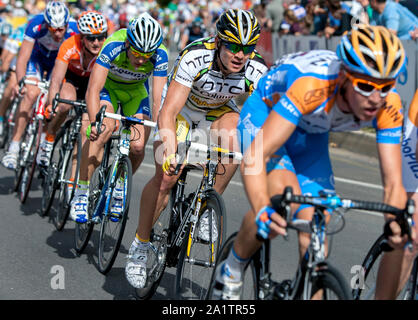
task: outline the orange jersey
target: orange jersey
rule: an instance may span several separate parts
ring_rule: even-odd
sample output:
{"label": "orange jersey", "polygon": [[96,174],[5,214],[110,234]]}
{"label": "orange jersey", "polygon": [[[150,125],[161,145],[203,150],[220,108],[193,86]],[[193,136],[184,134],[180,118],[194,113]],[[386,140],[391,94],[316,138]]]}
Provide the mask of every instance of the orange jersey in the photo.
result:
{"label": "orange jersey", "polygon": [[86,69],[84,69],[83,64],[82,46],[81,39],[81,34],[76,35],[72,36],[63,42],[59,49],[57,59],[67,64],[70,71],[80,76],[85,77],[89,77],[96,59],[97,58],[93,58],[89,63]]}

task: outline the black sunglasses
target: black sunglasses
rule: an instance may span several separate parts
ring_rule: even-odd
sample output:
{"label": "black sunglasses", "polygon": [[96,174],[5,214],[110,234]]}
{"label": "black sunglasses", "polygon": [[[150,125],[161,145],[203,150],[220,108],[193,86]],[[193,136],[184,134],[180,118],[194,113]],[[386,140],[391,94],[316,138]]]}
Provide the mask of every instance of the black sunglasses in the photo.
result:
{"label": "black sunglasses", "polygon": [[244,46],[237,44],[229,42],[222,41],[223,45],[230,51],[235,54],[239,52],[240,51],[244,51],[242,52],[246,55],[252,53],[255,49],[256,46],[254,45]]}
{"label": "black sunglasses", "polygon": [[105,40],[107,37],[107,32],[106,34],[94,35],[86,35],[85,37],[89,42],[93,42],[97,39],[99,42]]}

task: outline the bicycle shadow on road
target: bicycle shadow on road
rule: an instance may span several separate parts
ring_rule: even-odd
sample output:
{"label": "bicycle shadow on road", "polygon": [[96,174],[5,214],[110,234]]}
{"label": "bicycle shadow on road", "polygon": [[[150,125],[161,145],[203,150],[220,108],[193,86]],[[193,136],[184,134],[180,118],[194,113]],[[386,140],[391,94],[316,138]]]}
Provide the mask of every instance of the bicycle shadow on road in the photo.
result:
{"label": "bicycle shadow on road", "polygon": [[55,249],[55,253],[57,253],[59,257],[67,259],[74,259],[78,257],[78,256],[74,248],[74,230],[68,229],[63,229],[63,231],[54,230],[51,234],[46,240],[46,244],[52,248]]}
{"label": "bicycle shadow on road", "polygon": [[8,176],[0,178],[0,195],[9,195],[13,193],[14,193],[14,189],[15,179],[13,176]]}
{"label": "bicycle shadow on road", "polygon": [[[20,211],[26,216],[30,216],[36,214],[40,214],[42,199],[41,197],[31,197],[29,193],[27,200],[26,198],[25,203],[20,203]],[[19,198],[18,201],[20,201]]]}
{"label": "bicycle shadow on road", "polygon": [[[114,300],[137,300],[134,288],[130,285],[126,279],[125,274],[125,268],[112,268],[109,273],[105,277],[105,282],[102,287],[105,291],[114,296]],[[163,277],[157,290],[153,296],[151,300],[165,300],[176,299],[173,291],[173,287],[175,279],[175,276],[169,273],[164,273]]]}

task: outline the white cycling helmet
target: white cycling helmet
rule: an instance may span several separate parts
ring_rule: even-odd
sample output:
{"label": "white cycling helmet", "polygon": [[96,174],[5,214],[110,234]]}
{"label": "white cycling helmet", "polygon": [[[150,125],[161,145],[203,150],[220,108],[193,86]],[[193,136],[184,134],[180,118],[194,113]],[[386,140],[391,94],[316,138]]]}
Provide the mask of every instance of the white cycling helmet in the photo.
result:
{"label": "white cycling helmet", "polygon": [[138,50],[145,53],[155,51],[159,47],[163,40],[163,34],[162,29],[159,23],[146,12],[141,14],[138,18],[131,20],[127,29],[127,36],[128,40],[133,47]]}
{"label": "white cycling helmet", "polygon": [[84,35],[93,35],[106,33],[108,29],[107,22],[104,16],[100,13],[96,11],[90,10],[92,11],[86,11],[82,13],[77,21],[79,32]]}
{"label": "white cycling helmet", "polygon": [[69,11],[65,4],[62,2],[53,0],[53,1],[48,2],[44,11],[44,17],[49,26],[53,27],[51,28],[56,28],[63,27],[67,25],[70,17]]}

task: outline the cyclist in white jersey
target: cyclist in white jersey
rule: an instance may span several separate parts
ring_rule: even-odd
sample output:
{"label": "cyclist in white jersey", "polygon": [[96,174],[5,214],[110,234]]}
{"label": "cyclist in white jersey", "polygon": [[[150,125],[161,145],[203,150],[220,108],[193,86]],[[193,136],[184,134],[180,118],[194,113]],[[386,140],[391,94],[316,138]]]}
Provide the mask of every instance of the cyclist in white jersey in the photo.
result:
{"label": "cyclist in white jersey", "polygon": [[[158,119],[158,132],[154,140],[154,147],[156,171],[155,176],[145,185],[140,204],[140,216],[136,236],[129,251],[125,272],[128,280],[133,287],[140,288],[146,284],[146,263],[153,218],[158,216],[168,202],[169,193],[179,176],[174,174],[177,165],[175,157],[178,141],[176,135],[176,121],[185,124],[193,142],[197,138],[208,137],[210,132],[214,142],[228,149],[237,151],[236,134],[236,126],[239,116],[239,110],[232,99],[245,92],[251,93],[262,74],[267,70],[264,59],[254,50],[259,37],[260,28],[257,20],[253,14],[243,10],[232,9],[223,13],[217,23],[217,37],[199,39],[190,44],[179,54],[164,91],[162,105]],[[225,163],[225,174],[217,177],[215,188],[221,195],[237,168],[237,164]],[[209,230],[200,227],[199,236],[203,238],[208,236]],[[207,139],[200,139],[200,143],[207,143]],[[224,135],[216,133],[223,131]]]}

